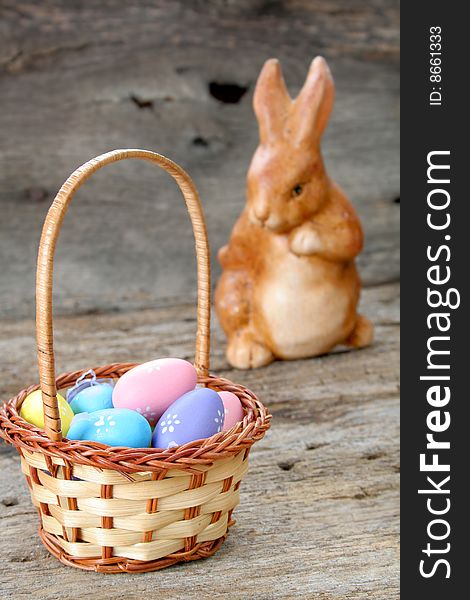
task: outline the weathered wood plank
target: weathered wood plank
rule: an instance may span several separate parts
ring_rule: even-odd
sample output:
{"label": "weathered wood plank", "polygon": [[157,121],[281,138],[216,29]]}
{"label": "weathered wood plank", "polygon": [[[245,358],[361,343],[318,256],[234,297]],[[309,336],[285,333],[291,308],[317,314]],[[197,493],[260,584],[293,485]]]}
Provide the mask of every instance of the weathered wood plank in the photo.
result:
{"label": "weathered wood plank", "polygon": [[[66,568],[48,555],[34,534],[37,519],[19,471],[17,455],[10,447],[0,446],[0,528],[0,583],[5,597],[17,598],[33,596],[41,600],[63,597],[96,598],[97,588],[105,598],[130,599],[157,593],[166,598],[312,598],[324,600],[393,600],[398,598],[398,513],[399,463],[398,438],[398,285],[386,285],[364,290],[363,299],[364,311],[375,321],[378,337],[373,347],[353,352],[340,352],[316,359],[275,364],[254,372],[231,371],[223,356],[223,336],[216,325],[213,337],[213,370],[246,384],[259,394],[274,413],[273,427],[253,451],[250,471],[242,486],[242,501],[235,514],[238,521],[221,551],[215,557],[150,575],[106,577]],[[60,318],[56,320],[57,357],[59,370],[81,368],[114,360],[144,360],[163,355],[192,356],[195,325],[193,306],[167,306],[159,309]],[[34,323],[30,320],[1,321],[0,352],[4,359],[0,393],[4,399],[37,379],[34,350]]]}
{"label": "weathered wood plank", "polygon": [[[105,0],[99,3],[3,0],[0,5],[0,129],[6,142],[0,148],[0,257],[0,352],[2,357],[1,400],[37,379],[33,316],[34,265],[41,224],[52,196],[72,169],[92,156],[115,147],[145,147],[161,151],[183,164],[195,179],[204,202],[213,254],[224,242],[243,204],[245,173],[258,137],[250,102],[254,81],[266,57],[280,57],[290,90],[297,92],[312,57],[320,53],[327,57],[337,82],[337,103],[324,144],[328,169],[356,204],[366,232],[366,247],[358,263],[366,285],[362,309],[376,323],[377,341],[372,348],[289,363],[276,363],[260,371],[241,373],[231,370],[224,359],[222,334],[214,321],[212,369],[254,389],[274,412],[273,428],[252,453],[251,469],[242,486],[242,501],[235,514],[238,523],[216,557],[148,575],[107,577],[65,568],[45,552],[34,532],[38,522],[19,472],[16,452],[0,444],[0,597],[93,598],[131,599],[158,594],[166,598],[313,598],[317,600],[394,600],[399,597],[398,570],[399,453],[398,446],[398,285],[398,251],[398,3],[393,0],[278,0],[132,1]],[[182,201],[170,180],[143,164],[118,164],[93,178],[79,194],[65,222],[58,253],[55,297],[56,319],[57,366],[60,371],[117,361],[146,360],[163,354],[192,358],[195,327],[194,310],[195,270],[191,236]],[[213,83],[233,83],[247,90],[236,103],[222,103],[209,92]]]}
{"label": "weathered wood plank", "polygon": [[[143,147],[161,151],[182,164],[195,179],[204,202],[213,254],[227,239],[230,230],[243,205],[246,169],[257,142],[257,127],[251,107],[252,88],[264,60],[274,55],[281,59],[290,88],[294,94],[302,84],[311,58],[320,52],[328,58],[337,83],[337,104],[323,145],[330,173],[351,197],[363,220],[367,245],[359,262],[365,284],[396,280],[398,272],[398,147],[398,6],[394,0],[248,1],[145,2],[109,0],[99,3],[3,0],[0,6],[0,130],[5,141],[0,149],[0,254],[3,258],[0,282],[0,315],[24,316],[33,314],[34,266],[41,225],[52,196],[71,171],[92,156],[116,147]],[[128,306],[150,307],[163,298],[174,297],[178,303],[194,294],[195,278],[191,233],[181,200],[173,183],[148,165],[122,164],[96,175],[80,192],[65,221],[62,238],[58,248],[56,304],[60,312]],[[237,103],[222,103],[210,94],[210,82],[233,83],[248,89]]]}

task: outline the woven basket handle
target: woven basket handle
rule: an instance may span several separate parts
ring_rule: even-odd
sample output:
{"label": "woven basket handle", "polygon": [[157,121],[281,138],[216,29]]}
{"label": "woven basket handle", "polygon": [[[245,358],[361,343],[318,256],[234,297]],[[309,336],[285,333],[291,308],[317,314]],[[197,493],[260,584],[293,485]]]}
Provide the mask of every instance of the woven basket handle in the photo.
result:
{"label": "woven basket handle", "polygon": [[62,186],[49,209],[43,228],[39,248],[37,267],[36,294],[36,328],[40,384],[43,402],[45,431],[51,440],[58,441],[62,439],[60,414],[58,408],[53,341],[52,306],[53,262],[55,249],[61,225],[69,204],[75,193],[86,180],[96,171],[107,164],[130,158],[144,159],[157,165],[169,173],[177,183],[184,197],[191,220],[194,234],[197,264],[198,286],[197,324],[195,359],[195,367],[199,375],[207,374],[209,366],[210,334],[210,256],[205,222],[198,194],[193,182],[186,172],[179,166],[162,155],[147,150],[129,149],[112,151],[90,160],[73,172]]}

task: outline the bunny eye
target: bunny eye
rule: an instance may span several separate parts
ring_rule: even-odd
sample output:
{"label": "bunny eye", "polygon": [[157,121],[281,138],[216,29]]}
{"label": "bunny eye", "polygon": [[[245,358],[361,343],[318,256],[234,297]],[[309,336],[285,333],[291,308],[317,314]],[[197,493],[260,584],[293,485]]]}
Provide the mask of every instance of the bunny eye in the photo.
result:
{"label": "bunny eye", "polygon": [[301,195],[303,191],[303,186],[300,184],[298,184],[292,189],[291,194],[294,197],[299,196]]}

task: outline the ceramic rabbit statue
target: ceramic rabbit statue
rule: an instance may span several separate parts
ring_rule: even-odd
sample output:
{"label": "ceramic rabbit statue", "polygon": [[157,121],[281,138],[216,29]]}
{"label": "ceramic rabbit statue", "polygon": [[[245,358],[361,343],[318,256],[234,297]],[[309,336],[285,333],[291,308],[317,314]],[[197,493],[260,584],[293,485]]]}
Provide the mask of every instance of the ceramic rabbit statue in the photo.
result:
{"label": "ceramic rabbit statue", "polygon": [[371,344],[373,336],[373,326],[367,318],[356,313],[361,284],[353,258],[362,250],[363,234],[358,217],[352,205],[339,188],[327,175],[320,150],[320,140],[332,109],[334,94],[334,85],[328,66],[321,56],[312,62],[305,84],[295,100],[291,99],[286,88],[279,62],[273,58],[266,62],[259,77],[254,94],[254,108],[259,124],[260,144],[255,153],[248,172],[246,206],[234,227],[228,244],[218,251],[223,272],[217,286],[215,298],[217,314],[228,339],[227,360],[236,368],[253,368],[265,365],[275,359],[294,359],[325,354],[340,342],[356,348]]}

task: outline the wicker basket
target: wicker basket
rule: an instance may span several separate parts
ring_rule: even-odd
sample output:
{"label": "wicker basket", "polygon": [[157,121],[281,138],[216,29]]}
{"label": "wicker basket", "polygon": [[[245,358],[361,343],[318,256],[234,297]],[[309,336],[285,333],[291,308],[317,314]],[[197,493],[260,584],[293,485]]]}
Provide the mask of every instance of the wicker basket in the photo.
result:
{"label": "wicker basket", "polygon": [[[46,217],[39,248],[36,293],[36,323],[40,385],[30,386],[4,404],[0,411],[0,436],[15,446],[21,457],[21,466],[40,516],[39,534],[46,548],[66,565],[107,573],[152,571],[177,563],[210,556],[221,546],[232,523],[232,511],[239,501],[239,485],[248,467],[248,455],[252,444],[263,437],[270,424],[270,415],[254,394],[244,387],[208,373],[210,341],[210,260],[205,222],[197,192],[191,179],[179,166],[159,154],[142,150],[116,150],[100,156],[84,164],[71,175],[59,191]],[[71,199],[80,186],[96,171],[107,164],[129,158],[144,159],[161,167],[173,177],[185,198],[195,237],[198,279],[198,299],[195,365],[200,383],[214,389],[235,392],[244,406],[244,420],[229,431],[167,450],[110,447],[100,443],[62,439],[56,391],[72,385],[89,368],[61,375],[56,380],[53,348],[52,303],[53,257],[61,223]],[[18,416],[21,404],[30,391],[41,388],[45,420],[44,432]],[[94,368],[98,376],[119,378],[135,364],[112,364]]]}

